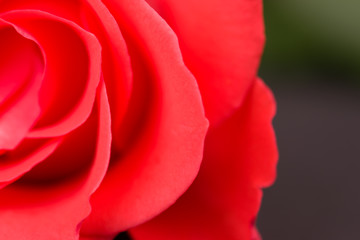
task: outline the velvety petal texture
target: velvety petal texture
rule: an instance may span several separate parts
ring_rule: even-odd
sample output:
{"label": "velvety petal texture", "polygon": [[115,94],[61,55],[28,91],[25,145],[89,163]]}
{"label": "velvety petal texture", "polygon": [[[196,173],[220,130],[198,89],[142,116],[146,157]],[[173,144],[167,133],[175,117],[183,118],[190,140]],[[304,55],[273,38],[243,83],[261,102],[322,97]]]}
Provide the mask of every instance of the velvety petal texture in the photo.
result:
{"label": "velvety petal texture", "polygon": [[273,97],[262,81],[257,80],[253,85],[241,107],[229,118],[220,125],[210,128],[205,145],[204,159],[198,177],[186,193],[172,206],[159,216],[150,221],[131,230],[131,234],[137,240],[187,239],[196,240],[202,239],[206,240],[217,239],[251,239],[254,234],[254,227],[261,200],[261,188],[266,187],[274,181],[276,164],[278,156],[274,134],[271,123],[275,110]]}

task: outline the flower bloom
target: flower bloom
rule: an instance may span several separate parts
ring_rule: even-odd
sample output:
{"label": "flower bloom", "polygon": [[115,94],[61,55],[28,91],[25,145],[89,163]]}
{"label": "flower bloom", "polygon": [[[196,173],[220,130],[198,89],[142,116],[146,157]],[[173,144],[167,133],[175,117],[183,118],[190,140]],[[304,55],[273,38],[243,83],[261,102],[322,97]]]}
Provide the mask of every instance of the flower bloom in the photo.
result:
{"label": "flower bloom", "polygon": [[260,205],[261,189],[274,181],[277,156],[276,143],[271,123],[275,110],[272,94],[256,74],[264,42],[261,0],[211,0],[205,1],[145,0],[0,0],[0,239],[70,240],[75,239],[113,239],[119,232],[126,231],[136,240],[163,239],[259,239],[255,226],[256,216]]}

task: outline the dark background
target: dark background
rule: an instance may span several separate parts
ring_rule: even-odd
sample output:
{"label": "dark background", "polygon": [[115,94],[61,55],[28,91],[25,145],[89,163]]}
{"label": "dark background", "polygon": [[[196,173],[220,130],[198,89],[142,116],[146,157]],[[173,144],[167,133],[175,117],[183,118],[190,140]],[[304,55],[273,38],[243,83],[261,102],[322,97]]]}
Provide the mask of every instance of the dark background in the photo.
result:
{"label": "dark background", "polygon": [[360,239],[360,155],[360,5],[360,1],[342,0],[264,0],[264,7],[267,41],[263,60],[259,74],[272,89],[277,100],[278,111],[274,121],[280,155],[277,180],[271,188],[265,189],[263,201],[257,223],[260,232],[264,240],[325,240]]}

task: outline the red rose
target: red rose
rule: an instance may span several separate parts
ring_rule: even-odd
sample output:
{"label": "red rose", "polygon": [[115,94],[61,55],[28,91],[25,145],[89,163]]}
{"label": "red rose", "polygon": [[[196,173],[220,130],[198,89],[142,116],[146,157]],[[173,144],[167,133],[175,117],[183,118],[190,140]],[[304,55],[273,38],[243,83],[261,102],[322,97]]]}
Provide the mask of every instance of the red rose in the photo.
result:
{"label": "red rose", "polygon": [[[260,188],[273,182],[277,155],[271,122],[274,112],[274,103],[271,93],[256,75],[263,44],[263,31],[261,1],[254,0],[222,1],[217,0],[203,1],[152,0],[147,3],[142,0],[64,0],[0,0],[0,239],[112,239],[117,233],[128,230],[133,239],[243,239],[258,238],[254,225],[261,198]],[[205,139],[208,123],[205,116],[209,119],[210,127]]]}

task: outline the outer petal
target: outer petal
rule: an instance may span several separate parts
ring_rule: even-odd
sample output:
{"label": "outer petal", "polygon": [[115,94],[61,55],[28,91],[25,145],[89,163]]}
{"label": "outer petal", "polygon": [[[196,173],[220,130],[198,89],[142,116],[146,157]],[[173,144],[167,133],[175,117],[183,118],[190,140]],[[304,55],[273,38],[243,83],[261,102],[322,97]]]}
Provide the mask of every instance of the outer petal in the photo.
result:
{"label": "outer petal", "polygon": [[[82,172],[75,175],[68,176],[66,180],[45,182],[40,183],[35,181],[31,182],[22,178],[16,182],[0,190],[0,239],[63,240],[73,240],[78,239],[80,226],[81,221],[89,214],[90,210],[89,197],[93,193],[100,183],[106,171],[109,162],[111,137],[110,134],[110,113],[104,86],[99,89],[98,95],[99,99],[98,104],[92,115],[85,124],[89,123],[91,127],[89,131],[95,130],[97,135],[96,142],[96,148],[92,160],[92,164]],[[70,152],[68,158],[72,158]]]}
{"label": "outer petal", "polygon": [[255,227],[252,229],[251,240],[262,240],[262,239],[256,228]]}
{"label": "outer petal", "polygon": [[253,233],[256,216],[259,208],[261,197],[260,188],[268,185],[273,182],[275,174],[275,168],[277,160],[277,150],[271,122],[275,109],[272,95],[261,81],[257,81],[250,92],[241,108],[222,124],[209,130],[205,146],[205,156],[198,177],[186,193],[171,207],[161,215],[150,221],[131,230],[132,235],[137,240],[160,240],[171,239],[208,240],[229,239],[250,240]]}
{"label": "outer petal", "polygon": [[264,37],[262,10],[262,0],[256,0],[148,0],[151,4],[166,20],[178,36],[185,63],[197,79],[204,103],[206,115],[211,124],[215,124],[232,114],[240,105],[253,80],[256,76],[257,70],[263,47]]}
{"label": "outer petal", "polygon": [[[118,22],[129,45],[133,64],[135,68],[134,73],[134,89],[143,85],[145,98],[140,98],[142,104],[146,105],[147,115],[141,116],[137,128],[142,128],[136,134],[137,140],[125,151],[121,151],[113,156],[112,164],[103,182],[92,198],[93,211],[83,224],[83,236],[90,235],[113,234],[145,221],[162,211],[174,202],[187,188],[196,176],[202,157],[203,145],[207,124],[202,107],[201,98],[195,80],[183,63],[175,35],[162,19],[143,0],[125,0],[123,1],[103,1]],[[130,118],[130,123],[139,120],[137,118]],[[134,105],[138,104],[138,100],[134,99]],[[113,134],[124,134],[121,132]]]}

